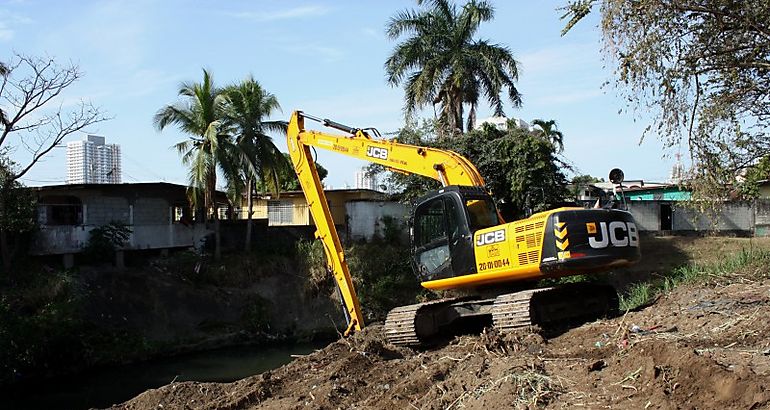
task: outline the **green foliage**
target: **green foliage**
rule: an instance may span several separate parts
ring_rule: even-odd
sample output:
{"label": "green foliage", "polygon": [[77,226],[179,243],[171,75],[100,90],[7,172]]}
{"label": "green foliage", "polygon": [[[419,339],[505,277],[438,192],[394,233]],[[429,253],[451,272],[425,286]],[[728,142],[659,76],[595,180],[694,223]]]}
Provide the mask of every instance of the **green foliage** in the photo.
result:
{"label": "green foliage", "polygon": [[27,242],[25,237],[36,228],[36,205],[33,192],[22,185],[14,176],[16,164],[6,156],[5,150],[0,150],[0,237],[0,257],[3,269],[8,273],[12,272],[14,260],[25,251],[24,246]]}
{"label": "green foliage", "polygon": [[411,258],[408,246],[375,240],[368,243],[359,243],[351,245],[346,250],[346,256],[347,260],[364,315],[369,320],[382,320],[389,310],[399,306],[416,303],[422,292],[418,282],[413,273],[410,262]]}
{"label": "green foliage", "polygon": [[385,243],[397,245],[401,243],[402,236],[406,229],[403,221],[391,216],[386,215],[380,218],[380,222],[382,225],[382,239]]}
{"label": "green foliage", "polygon": [[[302,189],[294,169],[291,164],[291,160],[289,155],[285,153],[282,153],[286,160],[283,166],[277,167],[277,176],[280,183],[279,187],[281,192],[290,191],[297,191]],[[320,180],[323,181],[328,175],[328,170],[327,170],[317,162],[315,164]],[[256,184],[258,192],[269,192],[271,187],[260,181]]]}
{"label": "green foliage", "polygon": [[253,77],[249,76],[238,84],[229,86],[222,91],[225,96],[223,115],[223,127],[233,140],[235,148],[228,153],[228,161],[221,165],[228,170],[225,175],[230,189],[234,189],[239,197],[248,180],[259,181],[272,192],[278,192],[280,188],[279,170],[289,166],[288,162],[276,146],[268,133],[272,132],[285,134],[286,124],[282,121],[269,121],[265,120],[275,111],[281,110],[276,96],[266,91]]}
{"label": "green foliage", "polygon": [[307,290],[309,294],[314,296],[323,293],[327,293],[334,287],[334,281],[331,275],[327,271],[325,254],[323,248],[323,242],[315,239],[310,241],[299,241],[296,246],[297,260],[299,261],[301,268],[308,276],[308,286]]}
{"label": "green foliage", "polygon": [[770,251],[751,249],[744,249],[740,252],[729,256],[715,263],[702,265],[692,264],[677,267],[668,274],[654,281],[641,283],[632,286],[620,299],[620,307],[624,310],[631,310],[649,304],[660,295],[671,291],[677,287],[684,284],[706,282],[721,282],[744,275],[753,280],[762,277],[768,277],[766,266],[770,261]]}
{"label": "green foliage", "polygon": [[89,234],[89,238],[83,252],[90,260],[104,262],[109,261],[113,259],[116,251],[124,246],[130,237],[132,230],[128,225],[118,221],[113,221],[105,225],[92,229]]}
{"label": "green foliage", "polygon": [[29,263],[25,268],[25,274],[11,286],[0,282],[0,385],[29,378],[38,378],[77,371],[93,364],[123,362],[143,357],[159,348],[134,333],[125,329],[97,327],[85,320],[84,306],[88,292],[75,271],[52,271]]}
{"label": "green foliage", "polygon": [[759,185],[760,181],[767,181],[770,177],[770,154],[764,157],[756,164],[747,170],[744,180],[740,183],[739,188],[741,197],[745,199],[753,199],[759,197]]}
{"label": "green foliage", "polygon": [[766,0],[686,0],[678,1],[656,0],[572,0],[567,2],[563,19],[569,19],[565,31],[589,13],[594,5],[600,5],[603,40],[607,60],[614,69],[614,84],[632,112],[652,120],[645,132],[659,135],[667,146],[675,147],[686,141],[693,159],[695,197],[703,200],[728,198],[727,184],[734,184],[742,171],[770,153],[770,141],[767,137],[770,118],[770,3]]}
{"label": "green foliage", "polygon": [[10,160],[4,152],[0,152],[0,201],[3,205],[0,215],[0,230],[13,234],[18,234],[30,231],[34,228],[36,224],[35,215],[36,205],[33,193],[12,177],[17,164]]}
{"label": "green foliage", "polygon": [[585,175],[574,176],[570,182],[572,186],[572,194],[573,198],[577,198],[579,195],[582,188],[588,185],[599,182],[604,182],[604,179],[585,174]]}
{"label": "green foliage", "polygon": [[[413,273],[410,263],[411,257],[409,248],[398,241],[386,241],[376,239],[370,242],[360,242],[345,247],[345,255],[364,316],[370,321],[383,319],[389,310],[398,306],[416,303],[418,297],[424,297],[424,293]],[[299,243],[297,258],[301,260],[310,277],[311,291],[330,293],[336,284],[326,269],[326,261],[321,240]]]}
{"label": "green foliage", "polygon": [[387,35],[394,40],[405,37],[395,48],[384,64],[388,81],[392,85],[403,85],[405,93],[405,109],[408,118],[417,110],[429,105],[439,106],[440,112],[438,119],[442,134],[452,134],[463,131],[464,105],[471,105],[468,117],[468,129],[472,128],[475,122],[476,108],[481,97],[492,105],[495,115],[503,115],[503,90],[508,89],[507,97],[516,108],[521,105],[521,97],[514,84],[518,78],[518,64],[509,49],[503,46],[475,38],[481,23],[493,20],[494,8],[484,0],[469,0],[459,8],[449,0],[435,0],[428,2],[420,2],[424,7],[417,10],[404,10],[391,17],[387,27]]}

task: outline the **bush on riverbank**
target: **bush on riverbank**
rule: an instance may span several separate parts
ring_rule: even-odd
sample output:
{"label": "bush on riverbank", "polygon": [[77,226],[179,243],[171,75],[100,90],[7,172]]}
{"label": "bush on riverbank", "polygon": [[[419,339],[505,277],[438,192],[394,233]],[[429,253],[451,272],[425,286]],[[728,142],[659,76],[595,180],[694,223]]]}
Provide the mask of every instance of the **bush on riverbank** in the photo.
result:
{"label": "bush on riverbank", "polygon": [[152,349],[144,340],[136,335],[121,329],[98,328],[83,319],[83,308],[86,296],[86,289],[74,271],[46,270],[39,266],[28,266],[25,270],[25,275],[17,275],[17,280],[0,284],[0,385],[31,378],[44,377],[62,373],[75,372],[95,363],[123,361],[146,353]]}

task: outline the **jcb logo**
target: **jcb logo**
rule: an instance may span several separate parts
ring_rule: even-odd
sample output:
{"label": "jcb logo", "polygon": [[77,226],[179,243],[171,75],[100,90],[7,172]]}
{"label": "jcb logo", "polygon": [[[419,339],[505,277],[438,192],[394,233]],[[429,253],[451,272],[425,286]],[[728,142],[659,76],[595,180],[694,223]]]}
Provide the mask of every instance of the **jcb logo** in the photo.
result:
{"label": "jcb logo", "polygon": [[638,231],[635,223],[631,222],[613,221],[608,224],[605,222],[600,222],[598,232],[596,223],[587,223],[586,225],[589,235],[596,234],[596,236],[589,236],[589,245],[593,248],[601,249],[605,248],[610,244],[615,247],[626,247],[624,246],[638,247],[639,243]]}
{"label": "jcb logo", "polygon": [[372,146],[368,146],[367,149],[366,155],[370,157],[378,159],[387,160],[388,158],[388,150],[384,148],[380,148]]}
{"label": "jcb logo", "polygon": [[505,239],[505,229],[501,229],[495,231],[479,234],[476,239],[476,245],[479,246],[487,245],[504,241]]}

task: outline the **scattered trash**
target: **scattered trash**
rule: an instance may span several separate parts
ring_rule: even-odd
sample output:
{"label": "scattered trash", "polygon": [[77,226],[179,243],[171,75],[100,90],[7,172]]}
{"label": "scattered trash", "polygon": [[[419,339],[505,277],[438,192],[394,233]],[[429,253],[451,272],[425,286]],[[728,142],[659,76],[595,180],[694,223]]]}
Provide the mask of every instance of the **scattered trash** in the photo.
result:
{"label": "scattered trash", "polygon": [[607,363],[603,360],[597,360],[589,365],[588,368],[589,371],[598,371],[606,367]]}
{"label": "scattered trash", "polygon": [[641,336],[646,335],[652,333],[662,333],[675,332],[679,329],[675,326],[671,327],[667,329],[661,330],[662,325],[656,325],[646,329],[640,327],[640,326],[633,324],[629,330],[629,332]]}
{"label": "scattered trash", "polygon": [[596,341],[594,345],[595,347],[600,348],[604,345],[603,344],[601,341]]}

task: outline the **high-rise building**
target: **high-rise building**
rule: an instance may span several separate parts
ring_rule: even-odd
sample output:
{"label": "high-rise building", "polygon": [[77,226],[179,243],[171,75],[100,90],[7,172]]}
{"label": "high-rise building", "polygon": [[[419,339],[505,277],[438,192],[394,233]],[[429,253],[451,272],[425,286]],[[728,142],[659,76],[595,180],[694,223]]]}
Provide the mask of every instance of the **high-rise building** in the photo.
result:
{"label": "high-rise building", "polygon": [[93,135],[88,135],[85,140],[68,142],[66,154],[67,166],[67,183],[73,184],[80,183],[121,183],[121,163],[120,146],[116,144],[105,144],[105,137]]}
{"label": "high-rise building", "polygon": [[361,189],[378,190],[376,177],[372,175],[367,175],[366,168],[360,168],[355,174],[355,189]]}

